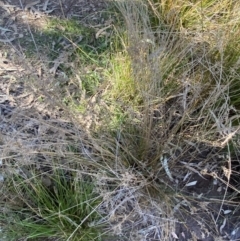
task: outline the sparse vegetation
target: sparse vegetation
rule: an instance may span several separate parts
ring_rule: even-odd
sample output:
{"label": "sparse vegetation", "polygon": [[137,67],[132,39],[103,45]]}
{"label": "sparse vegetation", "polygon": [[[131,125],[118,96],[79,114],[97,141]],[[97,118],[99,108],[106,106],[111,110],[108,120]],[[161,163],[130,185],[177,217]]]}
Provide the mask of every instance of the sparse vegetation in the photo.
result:
{"label": "sparse vegetation", "polygon": [[[111,11],[92,17],[92,22],[99,21],[95,26],[86,22],[86,17],[68,19],[57,16],[49,18],[41,31],[30,34],[32,43],[29,47],[23,65],[40,61],[42,66],[37,76],[30,72],[26,73],[32,80],[18,82],[19,76],[6,81],[7,93],[12,93],[15,102],[5,102],[8,107],[4,114],[3,124],[8,130],[5,134],[1,129],[2,167],[5,173],[2,177],[1,186],[2,191],[0,224],[4,240],[104,240],[189,240],[239,240],[239,196],[239,99],[239,62],[240,2],[233,0],[214,1],[210,0],[143,0],[125,1],[119,0],[109,3]],[[32,99],[24,100],[29,94],[29,87],[32,91]],[[26,50],[24,36],[20,42]],[[37,50],[41,57],[34,57]]]}

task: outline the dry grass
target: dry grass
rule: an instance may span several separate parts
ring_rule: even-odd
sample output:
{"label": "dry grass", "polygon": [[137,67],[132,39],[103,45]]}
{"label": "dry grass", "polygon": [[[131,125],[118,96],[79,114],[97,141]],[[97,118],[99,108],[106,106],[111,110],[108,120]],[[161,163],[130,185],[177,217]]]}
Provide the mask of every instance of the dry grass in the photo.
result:
{"label": "dry grass", "polygon": [[[5,217],[1,215],[1,224],[10,240],[16,240],[16,236],[31,240],[37,237],[61,240],[84,240],[85,236],[78,232],[79,228],[86,232],[89,240],[112,240],[113,236],[122,240],[172,240],[203,239],[211,236],[215,241],[227,237],[233,240],[237,239],[239,204],[239,158],[239,95],[238,91],[239,65],[239,20],[240,4],[236,1],[225,0],[221,1],[201,0],[203,1],[137,0],[135,1],[115,1],[116,5],[123,18],[124,27],[109,28],[96,45],[89,41],[77,47],[72,41],[72,53],[78,53],[78,56],[64,56],[68,64],[56,67],[54,75],[48,74],[50,68],[42,58],[40,73],[34,74],[29,69],[29,59],[24,60],[31,81],[6,81],[2,91],[7,98],[8,112],[4,113],[1,130],[1,153],[2,167],[6,181],[2,183],[2,190],[5,194],[1,199],[1,209],[6,216],[16,214],[17,220],[22,224],[34,217],[42,221],[46,220],[46,211],[53,210],[49,220],[56,222],[56,227],[52,222],[36,227],[28,222],[29,232],[20,232],[16,222],[13,230],[7,228]],[[57,211],[48,192],[56,188],[52,183],[60,177],[66,182],[70,176],[74,194],[63,185],[58,185],[57,200],[59,207],[64,204],[64,208]],[[96,215],[89,225],[83,226],[82,220],[76,220],[72,215],[80,215],[75,207],[85,203],[90,209],[86,216]],[[92,183],[90,192],[83,197],[77,191],[81,182]],[[62,194],[71,196],[76,202],[64,202]],[[32,190],[39,193],[39,203],[35,204]],[[42,200],[48,204],[48,210],[42,209],[40,204]],[[66,22],[65,29],[69,35],[68,26],[75,29],[75,25]],[[14,212],[23,207],[28,215]],[[112,41],[110,55],[105,44]],[[114,28],[117,39],[110,36]],[[19,86],[26,92],[22,95],[19,91]],[[65,214],[69,207],[74,213]],[[64,174],[58,175],[57,170],[62,170]],[[32,63],[38,62],[33,58]]]}
{"label": "dry grass", "polygon": [[[186,1],[152,1],[118,1],[117,5],[125,19],[127,31],[126,51],[131,60],[131,73],[138,102],[131,106],[132,101],[126,102],[135,112],[132,118],[138,117],[138,121],[132,122],[135,128],[129,129],[129,124],[124,125],[125,130],[121,130],[121,146],[128,157],[128,165],[137,169],[147,178],[151,180],[151,185],[155,187],[159,196],[162,191],[156,184],[159,180],[163,181],[168,185],[164,175],[171,181],[178,183],[184,194],[184,184],[190,175],[187,171],[205,176],[210,176],[226,185],[225,192],[218,197],[221,204],[214,219],[213,226],[219,222],[222,207],[231,201],[228,196],[230,190],[238,191],[230,183],[238,174],[231,176],[232,168],[231,163],[237,160],[236,153],[238,149],[238,128],[239,111],[237,101],[239,94],[233,91],[237,85],[238,62],[239,50],[238,46],[239,18],[239,3],[235,1],[225,1],[221,2],[211,1],[197,1],[193,3]],[[221,158],[216,162],[220,152],[228,154],[229,158]],[[129,138],[132,129],[134,129],[136,138]],[[164,235],[160,238],[172,239],[173,235],[168,236]],[[130,93],[130,89],[125,89],[123,94]],[[189,186],[197,184],[189,181]],[[235,54],[232,45],[236,45]],[[175,209],[170,205],[168,210]],[[223,232],[224,224],[219,234]],[[177,184],[172,184],[175,189]],[[222,174],[222,168],[226,171]],[[207,185],[211,183],[211,178]]]}

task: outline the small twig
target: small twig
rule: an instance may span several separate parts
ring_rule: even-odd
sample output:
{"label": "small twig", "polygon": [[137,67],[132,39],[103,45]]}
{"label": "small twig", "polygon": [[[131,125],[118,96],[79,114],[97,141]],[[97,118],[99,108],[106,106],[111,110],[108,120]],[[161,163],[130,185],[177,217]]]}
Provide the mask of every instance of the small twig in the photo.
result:
{"label": "small twig", "polygon": [[224,169],[224,173],[227,179],[227,183],[223,199],[222,200],[219,212],[217,217],[215,221],[217,223],[218,220],[223,207],[224,201],[225,200],[229,185],[230,181],[231,173],[231,162],[230,151],[229,144],[227,144],[228,148],[228,154],[229,152],[228,159],[228,169],[226,168]]}
{"label": "small twig", "polygon": [[160,160],[165,171],[170,180],[173,181],[174,180],[169,169],[168,164],[168,159],[165,157],[161,156]]}
{"label": "small twig", "polygon": [[64,12],[65,15],[67,15],[73,6],[75,2],[75,0],[71,0],[71,1],[68,0],[68,6],[66,10]]}

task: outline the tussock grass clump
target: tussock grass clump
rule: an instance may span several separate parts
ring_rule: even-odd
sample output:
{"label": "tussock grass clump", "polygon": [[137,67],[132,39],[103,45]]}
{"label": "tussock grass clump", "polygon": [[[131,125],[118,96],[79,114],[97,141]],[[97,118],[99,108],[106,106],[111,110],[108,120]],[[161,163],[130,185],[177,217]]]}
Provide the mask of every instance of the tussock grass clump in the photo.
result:
{"label": "tussock grass clump", "polygon": [[[62,50],[70,64],[64,69],[64,63],[55,66],[53,75],[42,75],[44,83],[37,79],[31,83],[37,101],[30,107],[19,94],[3,123],[12,127],[1,136],[2,165],[8,173],[2,187],[1,211],[0,227],[7,240],[25,239],[88,240],[112,240],[113,236],[105,238],[104,233],[120,236],[120,240],[199,240],[205,238],[219,239],[224,238],[236,239],[239,217],[239,88],[239,49],[240,1],[184,0],[145,0],[123,1],[113,1],[122,17],[120,22],[124,27],[109,25],[87,34],[75,44],[75,32],[84,34],[85,27],[78,30],[76,22],[55,19],[48,37],[58,36],[61,40],[53,46],[61,52],[62,34],[67,33],[68,47],[74,44],[71,51]],[[64,23],[63,29],[55,29],[57,23]],[[111,37],[114,29],[116,37]],[[58,53],[54,58],[62,57]]]}
{"label": "tussock grass clump", "polygon": [[[147,1],[115,1],[125,20],[127,37],[124,43],[126,59],[119,60],[119,66],[123,62],[122,66],[129,64],[125,70],[129,70],[129,78],[125,81],[126,71],[121,71],[113,83],[112,90],[126,82],[126,89],[119,90],[116,100],[123,100],[122,109],[129,112],[129,119],[119,128],[118,137],[117,160],[127,167],[139,171],[152,184],[148,185],[149,194],[152,186],[159,197],[165,194],[171,185],[175,191],[179,190],[181,195],[177,197],[173,194],[172,199],[180,203],[182,197],[192,199],[191,192],[186,195],[186,179],[190,182],[189,186],[195,186],[199,181],[193,182],[189,170],[194,172],[209,178],[209,184],[213,177],[225,185],[227,190],[231,181],[231,175],[224,174],[227,181],[221,178],[222,169],[232,171],[231,163],[234,159],[238,150],[239,112],[238,106],[239,94],[237,89],[239,69],[239,40],[238,42],[240,4],[236,1],[174,1]],[[231,200],[227,191],[216,197],[221,204],[216,210],[215,222],[218,222],[221,215],[220,209]],[[159,182],[163,182],[168,188],[163,190],[159,187]],[[169,203],[169,210],[175,210],[174,205]],[[160,237],[167,240],[175,235]],[[229,157],[221,157],[219,153],[227,154]],[[176,188],[172,182],[177,182],[180,188]],[[135,93],[133,99],[129,93]],[[127,84],[130,79],[132,85]],[[125,96],[129,96],[128,101]],[[168,192],[167,196],[171,196]]]}
{"label": "tussock grass clump", "polygon": [[[17,240],[23,238],[30,240],[34,240],[52,238],[59,240],[98,240],[100,233],[98,228],[94,227],[94,223],[99,219],[96,209],[101,200],[94,194],[94,187],[90,180],[87,181],[79,178],[75,173],[70,173],[66,174],[66,170],[55,169],[51,175],[38,174],[33,171],[23,172],[19,174],[15,174],[8,182],[8,193],[4,209],[1,215],[1,223],[3,236],[10,240]],[[8,198],[11,194],[11,199]],[[10,207],[11,212],[8,211]]]}
{"label": "tussock grass clump", "polygon": [[[92,177],[93,173],[96,171],[94,161],[90,162],[89,158],[84,150],[88,145],[87,136],[78,138],[83,134],[73,123],[52,118],[46,114],[43,119],[40,118],[39,113],[36,109],[30,107],[19,112],[17,111],[8,118],[8,133],[1,135],[1,169],[1,213],[0,217],[1,235],[6,240],[48,240],[101,240],[104,232],[104,225],[96,224],[101,218],[98,209],[101,202],[101,197],[96,192]],[[32,118],[38,115],[38,119]],[[15,130],[14,135],[11,130]]]}
{"label": "tussock grass clump", "polygon": [[[127,46],[126,50],[131,60],[131,75],[134,82],[134,87],[137,91],[136,95],[141,95],[138,109],[142,114],[142,124],[141,128],[145,142],[149,143],[150,134],[155,128],[164,143],[159,154],[155,156],[158,160],[162,152],[169,152],[175,144],[180,147],[186,133],[188,141],[196,144],[201,142],[210,143],[220,146],[226,145],[228,136],[225,131],[231,129],[231,134],[238,128],[232,123],[238,123],[238,111],[236,101],[238,94],[233,92],[233,87],[236,91],[238,67],[238,40],[237,36],[239,23],[236,10],[240,7],[238,2],[226,1],[222,2],[210,1],[197,1],[193,4],[189,1],[147,1],[134,1],[128,2],[118,1],[117,5],[125,18],[128,35]],[[236,43],[235,54],[229,49]]]}

